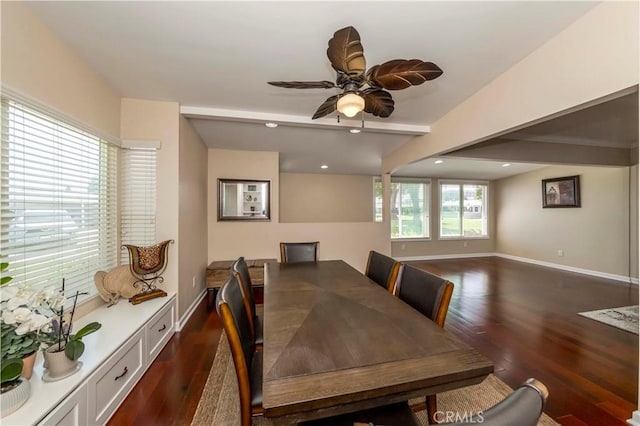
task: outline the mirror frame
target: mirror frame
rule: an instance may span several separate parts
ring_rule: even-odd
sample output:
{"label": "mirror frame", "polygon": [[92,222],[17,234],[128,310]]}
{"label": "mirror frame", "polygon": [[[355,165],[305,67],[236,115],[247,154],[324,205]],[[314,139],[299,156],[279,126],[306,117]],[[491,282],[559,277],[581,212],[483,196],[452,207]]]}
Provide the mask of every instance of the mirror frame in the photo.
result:
{"label": "mirror frame", "polygon": [[[270,180],[240,179],[218,178],[218,195],[217,218],[218,221],[270,221]],[[225,204],[224,195],[224,185],[229,183],[236,184],[266,184],[266,204],[265,215],[255,216],[233,216],[224,214],[224,208]]]}

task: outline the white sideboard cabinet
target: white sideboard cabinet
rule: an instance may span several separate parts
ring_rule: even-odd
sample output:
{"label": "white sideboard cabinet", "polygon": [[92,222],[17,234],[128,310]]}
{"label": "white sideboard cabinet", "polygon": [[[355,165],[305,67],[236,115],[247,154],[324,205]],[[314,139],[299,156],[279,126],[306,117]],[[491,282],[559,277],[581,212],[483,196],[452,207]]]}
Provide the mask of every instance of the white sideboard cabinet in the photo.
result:
{"label": "white sideboard cabinet", "polygon": [[43,382],[43,360],[40,353],[37,358],[33,376],[30,380],[31,394],[29,399],[19,410],[0,420],[3,425],[102,425],[106,423],[136,384],[171,337],[175,331],[176,315],[175,293],[171,293],[166,297],[154,299],[133,306],[124,299],[108,309],[105,305],[88,314],[77,321],[78,329],[89,322],[98,321],[103,325],[99,331],[83,338],[86,348],[80,360],[83,364],[76,374],[55,382]]}

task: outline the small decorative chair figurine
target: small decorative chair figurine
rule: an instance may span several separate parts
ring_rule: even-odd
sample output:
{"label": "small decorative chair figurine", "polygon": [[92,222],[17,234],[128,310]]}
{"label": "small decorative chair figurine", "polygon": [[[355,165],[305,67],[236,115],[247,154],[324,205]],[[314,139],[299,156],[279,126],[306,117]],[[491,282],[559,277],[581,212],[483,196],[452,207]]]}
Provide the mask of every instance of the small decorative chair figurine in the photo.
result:
{"label": "small decorative chair figurine", "polygon": [[166,292],[157,288],[157,284],[164,281],[162,275],[166,268],[168,259],[167,257],[169,244],[175,242],[172,240],[166,240],[155,245],[147,247],[143,247],[131,245],[123,245],[122,248],[127,248],[129,253],[130,271],[137,280],[132,286],[138,287],[138,283],[142,285],[141,292],[128,299],[134,305],[153,298],[167,296]]}

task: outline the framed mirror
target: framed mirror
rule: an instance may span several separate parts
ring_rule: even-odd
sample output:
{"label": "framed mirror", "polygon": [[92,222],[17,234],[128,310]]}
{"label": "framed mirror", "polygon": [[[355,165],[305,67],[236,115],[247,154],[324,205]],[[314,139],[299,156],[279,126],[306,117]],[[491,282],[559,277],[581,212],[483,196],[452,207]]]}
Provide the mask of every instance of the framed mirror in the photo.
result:
{"label": "framed mirror", "polygon": [[218,221],[235,220],[260,221],[270,221],[270,181],[266,180],[218,179]]}

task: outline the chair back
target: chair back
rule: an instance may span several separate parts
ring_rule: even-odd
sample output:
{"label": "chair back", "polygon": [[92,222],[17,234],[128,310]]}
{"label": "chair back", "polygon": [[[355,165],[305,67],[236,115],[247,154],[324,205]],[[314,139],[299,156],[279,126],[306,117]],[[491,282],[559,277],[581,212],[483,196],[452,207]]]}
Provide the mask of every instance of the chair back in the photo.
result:
{"label": "chair back", "polygon": [[249,319],[244,304],[240,284],[232,274],[229,279],[217,294],[216,309],[221,319],[229,343],[236,372],[240,397],[241,415],[242,425],[250,425],[252,413],[252,393],[250,371],[255,351],[255,347],[249,324]]}
{"label": "chair back", "polygon": [[239,257],[232,265],[231,271],[240,285],[243,301],[248,317],[253,338],[255,338],[256,330],[255,332],[256,307],[251,280],[248,267],[244,258],[245,257]]}
{"label": "chair back", "polygon": [[281,263],[317,262],[317,251],[319,242],[280,242]]}
{"label": "chair back", "polygon": [[445,279],[425,271],[409,265],[404,265],[402,269],[401,277],[396,288],[396,295],[402,300],[435,322],[443,328],[445,321],[454,286],[452,283]]}
{"label": "chair back", "polygon": [[481,424],[485,426],[520,425],[521,426],[536,426],[543,412],[546,400],[548,396],[548,391],[545,385],[536,379],[529,379],[499,403],[486,410],[481,414],[465,420],[459,423],[446,423],[446,426],[462,426],[472,424]]}
{"label": "chair back", "polygon": [[392,258],[372,250],[370,250],[365,273],[365,275],[378,284],[388,290],[389,294],[393,292],[400,268],[400,262],[396,261]]}

